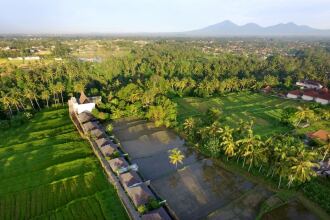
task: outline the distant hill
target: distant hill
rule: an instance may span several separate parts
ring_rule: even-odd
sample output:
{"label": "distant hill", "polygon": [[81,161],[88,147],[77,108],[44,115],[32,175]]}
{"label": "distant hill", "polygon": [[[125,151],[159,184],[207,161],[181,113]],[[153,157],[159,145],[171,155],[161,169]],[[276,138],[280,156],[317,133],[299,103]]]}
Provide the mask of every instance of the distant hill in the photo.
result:
{"label": "distant hill", "polygon": [[287,23],[283,24],[283,23],[271,26],[266,27],[262,27],[257,24],[253,23],[249,23],[244,25],[238,25],[228,20],[200,29],[186,32],[182,34],[189,36],[215,37],[220,36],[330,36],[330,30],[323,30],[317,29],[304,25],[298,25],[294,23]]}

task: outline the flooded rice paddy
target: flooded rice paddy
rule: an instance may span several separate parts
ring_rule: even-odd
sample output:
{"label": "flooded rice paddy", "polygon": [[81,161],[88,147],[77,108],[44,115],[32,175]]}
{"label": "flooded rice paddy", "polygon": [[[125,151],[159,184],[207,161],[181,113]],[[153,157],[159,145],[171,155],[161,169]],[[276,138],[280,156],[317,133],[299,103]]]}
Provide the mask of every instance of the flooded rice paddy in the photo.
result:
{"label": "flooded rice paddy", "polygon": [[[215,162],[198,155],[185,146],[183,140],[170,130],[163,127],[158,128],[151,122],[127,118],[119,120],[114,123],[114,133],[120,141],[124,151],[128,153],[132,163],[137,163],[139,167],[139,172],[145,180],[151,180],[151,187],[161,198],[166,200],[169,207],[175,214],[178,219],[186,220],[203,219],[255,219],[258,213],[261,204],[273,195],[273,193],[260,185],[249,181],[244,178],[225,169]],[[174,148],[178,148],[184,153],[185,157],[183,164],[179,164],[177,167],[169,163],[168,155],[168,151]],[[291,208],[285,208],[280,209],[285,212],[291,212]]]}

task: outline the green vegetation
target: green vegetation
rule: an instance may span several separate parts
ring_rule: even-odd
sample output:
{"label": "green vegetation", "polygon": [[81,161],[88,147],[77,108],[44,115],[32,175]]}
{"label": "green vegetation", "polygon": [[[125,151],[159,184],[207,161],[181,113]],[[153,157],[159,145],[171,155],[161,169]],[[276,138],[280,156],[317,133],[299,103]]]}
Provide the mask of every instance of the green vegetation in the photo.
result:
{"label": "green vegetation", "polygon": [[[218,97],[210,98],[186,97],[188,98],[175,98],[174,100],[178,105],[178,120],[181,124],[186,118],[193,117],[205,117],[205,114],[209,115],[208,111],[212,108],[216,108],[221,110],[221,123],[234,127],[238,127],[241,120],[246,121],[254,121],[253,131],[257,134],[263,136],[267,136],[277,134],[291,133],[294,129],[286,124],[282,123],[282,116],[284,113],[286,108],[294,108],[301,105],[312,105],[309,103],[305,103],[294,100],[290,100],[257,93],[244,92],[242,93],[234,93]],[[307,128],[297,128],[295,131],[299,134],[304,134],[308,131],[315,131],[319,129],[326,129],[330,127],[330,120],[320,120],[313,123]]]}
{"label": "green vegetation", "polygon": [[20,126],[13,126],[9,129],[2,130],[0,134],[0,195],[0,219],[115,219],[127,219],[126,213],[113,186],[109,185],[88,143],[82,140],[69,118],[68,110],[65,108],[44,110],[38,113],[28,122]]}
{"label": "green vegetation", "polygon": [[[38,46],[53,48],[50,55],[42,58],[64,57],[64,62],[37,62],[23,67],[6,64],[0,66],[0,127],[8,130],[1,135],[6,146],[2,146],[4,158],[9,157],[2,170],[4,177],[50,165],[68,175],[72,172],[89,172],[95,168],[95,161],[90,157],[86,158],[91,152],[87,150],[78,150],[61,139],[57,139],[58,135],[66,135],[73,128],[69,123],[53,126],[49,123],[63,123],[54,118],[45,117],[36,122],[30,131],[18,131],[14,125],[22,123],[28,118],[26,114],[31,114],[51,107],[62,106],[70,96],[78,96],[82,90],[89,96],[101,95],[102,101],[93,113],[101,122],[128,116],[153,120],[157,126],[174,127],[199,151],[210,157],[233,160],[254,175],[260,175],[282,188],[289,188],[300,191],[329,211],[328,200],[317,191],[329,195],[329,186],[315,177],[315,172],[311,170],[317,160],[321,160],[329,155],[329,147],[306,148],[303,143],[304,133],[321,129],[329,130],[330,124],[329,107],[274,97],[271,94],[285,94],[288,90],[295,89],[294,83],[298,80],[308,79],[317,80],[326,86],[329,85],[330,52],[328,43],[252,40],[247,44],[235,42],[250,51],[259,51],[258,55],[249,52],[249,56],[228,52],[226,46],[232,44],[227,40],[211,42],[207,40],[149,40],[137,43],[131,40],[58,40],[50,39],[40,41]],[[30,53],[24,48],[31,48],[33,43],[26,39],[14,41],[4,39],[0,44],[3,47],[9,46],[17,48],[7,53]],[[22,182],[33,188],[38,174],[12,180],[21,184],[5,183],[6,194],[19,191]],[[81,53],[89,56],[103,54],[103,62],[83,62],[76,59]],[[44,170],[38,183],[45,184],[53,182],[52,178],[61,178],[57,172],[46,175],[49,170]],[[69,170],[61,163],[57,165],[55,159],[66,161],[76,156],[80,158],[71,162],[73,168]],[[264,44],[272,45],[272,54],[264,58]],[[257,92],[269,85],[273,91],[268,95],[262,95]],[[54,145],[65,157],[52,157]],[[23,143],[22,153],[12,152],[8,146],[12,145],[19,150]],[[39,146],[48,146],[49,150],[39,150]],[[3,52],[1,56],[5,58],[12,55]],[[85,163],[82,169],[79,165],[81,160]],[[39,163],[32,164],[34,157]],[[212,55],[212,51],[222,51]],[[25,156],[33,159],[25,161]],[[40,151],[40,156],[33,151]],[[44,141],[42,145],[38,141]]]}

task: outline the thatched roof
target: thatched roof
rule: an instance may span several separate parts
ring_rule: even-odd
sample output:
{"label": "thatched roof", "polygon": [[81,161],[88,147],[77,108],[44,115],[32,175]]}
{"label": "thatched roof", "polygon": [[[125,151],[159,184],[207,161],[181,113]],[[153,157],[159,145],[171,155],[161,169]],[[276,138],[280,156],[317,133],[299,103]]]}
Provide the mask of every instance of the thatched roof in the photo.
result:
{"label": "thatched roof", "polygon": [[82,91],[80,95],[79,102],[79,104],[82,104],[89,103],[89,99],[88,98],[83,91]]}
{"label": "thatched roof", "polygon": [[165,210],[165,209],[161,207],[161,208],[151,211],[146,214],[143,215],[141,219],[144,220],[171,220],[170,216],[168,214]]}
{"label": "thatched roof", "polygon": [[127,188],[135,184],[139,183],[143,182],[142,181],[138,174],[134,171],[130,171],[126,173],[124,173],[119,175],[119,178],[124,187]]}
{"label": "thatched roof", "polygon": [[94,129],[99,128],[99,126],[97,122],[89,122],[91,121],[84,123],[83,126],[86,131],[90,131]]}
{"label": "thatched roof", "polygon": [[97,128],[98,129],[94,129],[90,131],[91,135],[97,138],[101,138],[105,136],[105,134],[102,130]]}
{"label": "thatched roof", "polygon": [[117,149],[109,145],[104,145],[106,146],[102,146],[101,149],[102,153],[106,156],[111,156]]}
{"label": "thatched roof", "polygon": [[144,184],[142,184],[140,185],[135,187],[129,188],[126,189],[127,193],[133,202],[136,207],[141,206],[139,205],[144,205],[148,202],[150,198],[154,198],[153,194],[152,193],[148,187]]}
{"label": "thatched roof", "polygon": [[99,148],[100,147],[104,146],[108,144],[109,144],[109,140],[105,138],[100,138],[96,140],[95,141]]}
{"label": "thatched roof", "polygon": [[90,121],[94,121],[95,119],[94,117],[91,113],[87,112],[83,112],[79,114],[78,113],[78,118],[81,123],[85,123]]}
{"label": "thatched roof", "polygon": [[110,166],[112,170],[116,172],[119,169],[123,167],[127,167],[129,165],[127,161],[123,158],[116,158],[108,161]]}

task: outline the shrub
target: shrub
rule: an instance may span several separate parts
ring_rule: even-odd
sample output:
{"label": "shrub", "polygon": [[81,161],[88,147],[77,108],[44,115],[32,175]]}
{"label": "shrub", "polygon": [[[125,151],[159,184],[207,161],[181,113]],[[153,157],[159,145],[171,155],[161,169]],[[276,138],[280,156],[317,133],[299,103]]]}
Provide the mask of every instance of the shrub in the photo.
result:
{"label": "shrub", "polygon": [[108,124],[106,128],[106,130],[108,134],[112,134],[113,130],[113,125],[112,124]]}

